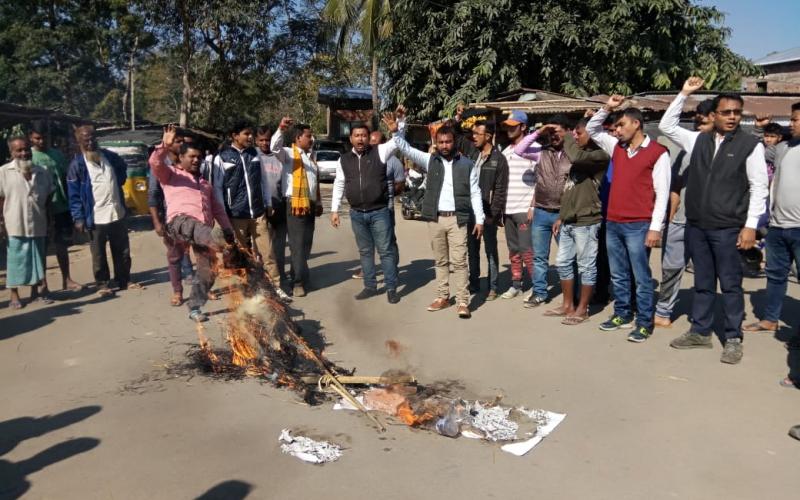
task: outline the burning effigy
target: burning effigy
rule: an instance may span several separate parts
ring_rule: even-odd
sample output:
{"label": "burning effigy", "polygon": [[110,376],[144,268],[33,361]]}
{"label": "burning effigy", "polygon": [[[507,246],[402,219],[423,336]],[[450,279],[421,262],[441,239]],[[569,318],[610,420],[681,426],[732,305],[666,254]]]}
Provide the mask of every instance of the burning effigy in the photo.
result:
{"label": "burning effigy", "polygon": [[[387,430],[379,415],[388,416],[403,424],[453,438],[461,436],[503,444],[502,450],[519,455],[526,453],[563,420],[565,415],[539,410],[501,405],[499,398],[490,402],[465,400],[440,387],[420,385],[414,377],[406,373],[389,371],[379,376],[355,376],[355,369],[342,368],[326,358],[321,348],[312,348],[291,316],[286,304],[280,300],[259,261],[236,247],[225,250],[218,275],[226,284],[230,313],[223,325],[227,348],[214,348],[206,336],[202,325],[198,325],[199,348],[193,354],[205,370],[217,374],[262,378],[277,386],[296,391],[308,404],[317,404],[338,396],[334,409],[356,410],[363,412],[381,432]],[[287,434],[282,436],[285,452],[297,455],[328,452],[327,445],[301,439],[291,440]],[[387,349],[393,354],[403,348],[396,341],[387,341]],[[328,455],[321,462],[332,461]]]}

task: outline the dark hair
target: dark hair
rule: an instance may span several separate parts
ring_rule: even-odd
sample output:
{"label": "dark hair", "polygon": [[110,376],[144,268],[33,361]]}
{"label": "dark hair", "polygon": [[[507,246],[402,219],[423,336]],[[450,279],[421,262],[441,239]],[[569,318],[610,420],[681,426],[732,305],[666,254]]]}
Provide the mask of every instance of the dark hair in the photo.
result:
{"label": "dark hair", "polygon": [[253,129],[252,124],[244,120],[241,120],[234,123],[230,130],[230,135],[242,133],[241,132],[246,129]]}
{"label": "dark hair", "polygon": [[311,130],[310,125],[299,123],[293,126],[290,137],[293,142],[300,136],[303,135],[306,130]]}
{"label": "dark hair", "polygon": [[571,129],[572,127],[570,121],[566,115],[562,114],[558,114],[551,117],[547,123],[560,126],[565,129]]}
{"label": "dark hair", "polygon": [[744,101],[740,94],[736,93],[721,93],[714,98],[712,102],[713,110],[714,111],[718,110],[719,105],[722,100],[734,100],[739,102],[743,107]]}
{"label": "dark hair", "polygon": [[777,123],[771,122],[766,125],[763,130],[763,134],[772,134],[782,136],[783,134],[783,129],[781,125]]}
{"label": "dark hair", "polygon": [[793,104],[792,103],[791,110],[792,112],[799,111],[800,111],[800,102],[798,102]]}
{"label": "dark hair", "polygon": [[485,131],[490,135],[494,136],[495,132],[495,127],[493,123],[488,122],[485,120],[479,120],[474,123],[473,127],[478,127],[482,126],[485,127]]}
{"label": "dark hair", "polygon": [[356,122],[351,125],[350,134],[352,136],[355,130],[364,129],[366,130],[368,136],[371,133],[370,129],[365,122]]}
{"label": "dark hair", "polygon": [[446,135],[450,135],[451,137],[455,138],[455,132],[453,128],[448,126],[442,126],[437,130],[436,135],[437,139],[440,136]]}
{"label": "dark hair", "polygon": [[622,111],[620,115],[617,120],[621,119],[622,117],[626,117],[632,120],[638,121],[640,125],[640,129],[644,127],[644,118],[642,113],[640,109],[634,107],[630,107]]}
{"label": "dark hair", "polygon": [[609,113],[603,123],[604,126],[614,126],[612,125],[621,118],[622,114],[620,111],[615,111],[610,113]]}
{"label": "dark hair", "polygon": [[199,151],[202,155],[203,151],[199,144],[192,142],[183,142],[180,148],[180,155],[183,155],[187,153],[190,149]]}
{"label": "dark hair", "polygon": [[583,117],[576,123],[575,128],[585,128],[588,124],[590,119],[587,117]]}
{"label": "dark hair", "polygon": [[28,132],[27,136],[30,137],[31,135],[35,133],[41,135],[41,136],[45,136],[45,134],[42,128],[42,127],[37,126],[33,126]]}
{"label": "dark hair", "polygon": [[262,125],[258,127],[256,131],[256,135],[265,135],[274,133],[274,129],[272,126],[268,125]]}
{"label": "dark hair", "polygon": [[708,115],[715,110],[714,99],[706,99],[698,104],[696,107],[696,114],[704,117]]}

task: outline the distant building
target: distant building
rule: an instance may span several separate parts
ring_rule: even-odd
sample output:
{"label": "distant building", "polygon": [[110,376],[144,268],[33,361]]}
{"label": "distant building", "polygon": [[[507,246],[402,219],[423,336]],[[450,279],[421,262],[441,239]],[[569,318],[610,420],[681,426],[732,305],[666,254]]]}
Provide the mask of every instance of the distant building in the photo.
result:
{"label": "distant building", "polygon": [[351,126],[357,123],[365,123],[370,124],[373,114],[371,88],[324,87],[319,89],[318,96],[318,103],[326,106],[326,120],[327,130],[325,136],[327,140],[334,142],[345,142],[349,138]]}
{"label": "distant building", "polygon": [[800,46],[786,51],[772,53],[761,59],[754,61],[755,65],[761,67],[765,74],[761,77],[744,79],[744,90],[749,92],[778,93],[800,92]]}

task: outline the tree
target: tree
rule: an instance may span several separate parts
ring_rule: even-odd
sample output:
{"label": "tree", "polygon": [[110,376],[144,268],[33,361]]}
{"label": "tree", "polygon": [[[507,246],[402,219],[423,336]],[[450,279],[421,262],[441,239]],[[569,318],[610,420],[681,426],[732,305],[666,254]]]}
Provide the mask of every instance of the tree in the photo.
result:
{"label": "tree", "polygon": [[22,2],[0,2],[0,100],[33,106],[58,109],[64,112],[88,116],[94,109],[118,84],[113,68],[115,56],[115,25],[110,2],[101,0],[39,0]]}
{"label": "tree", "polygon": [[691,74],[699,74],[720,88],[734,88],[740,77],[758,71],[753,65],[727,48],[728,29],[723,26],[724,16],[716,8],[696,5],[687,0],[632,0],[608,3],[602,0],[587,0],[566,3],[554,0],[540,0],[535,5],[511,0],[458,1],[447,4],[425,0],[395,0],[392,12],[394,35],[383,44],[382,51],[393,100],[408,103],[420,119],[431,119],[452,113],[458,103],[486,99],[499,92],[522,86],[583,96],[606,92],[630,93],[637,91],[675,87]]}
{"label": "tree", "polygon": [[377,128],[380,108],[379,87],[379,71],[378,50],[381,43],[388,39],[392,32],[391,4],[389,0],[327,0],[323,13],[323,17],[332,24],[336,33],[340,54],[350,46],[354,35],[360,39],[360,46],[369,57],[371,61],[371,74],[370,79],[372,94],[373,116],[373,127]]}

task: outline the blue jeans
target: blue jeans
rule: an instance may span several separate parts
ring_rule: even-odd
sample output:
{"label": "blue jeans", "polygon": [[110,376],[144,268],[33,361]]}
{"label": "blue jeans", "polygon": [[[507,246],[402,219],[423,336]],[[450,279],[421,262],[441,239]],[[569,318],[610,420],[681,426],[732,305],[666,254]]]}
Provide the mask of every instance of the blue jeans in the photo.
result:
{"label": "blue jeans", "polygon": [[392,239],[393,229],[388,208],[382,208],[368,212],[361,212],[354,210],[350,210],[351,225],[359,252],[365,288],[377,289],[377,283],[374,256],[376,249],[380,258],[384,276],[384,282],[386,290],[395,290],[397,286],[397,264],[395,254],[392,248]]}
{"label": "blue jeans", "polygon": [[636,326],[652,329],[655,310],[654,288],[649,263],[649,251],[644,245],[650,222],[619,223],[608,221],[607,226],[606,242],[612,285],[612,292],[614,300],[614,315],[626,318],[632,318],[631,301],[631,284],[630,273],[631,267],[636,285]]}
{"label": "blue jeans", "polygon": [[779,322],[784,298],[787,291],[787,281],[793,259],[796,265],[800,266],[800,228],[790,228],[786,229],[775,227],[769,227],[766,238],[766,248],[767,256],[766,265],[767,287],[767,303],[763,320],[774,322]]}
{"label": "blue jeans", "polygon": [[715,297],[718,283],[722,294],[723,311],[725,316],[725,339],[742,338],[741,324],[745,317],[743,287],[742,289],[743,269],[739,252],[736,246],[740,228],[716,229],[703,229],[689,223],[686,227],[685,238],[694,268],[694,293],[692,305],[691,332],[710,336],[713,330]]}
{"label": "blue jeans", "polygon": [[600,223],[586,226],[576,226],[572,224],[562,224],[559,234],[559,245],[556,260],[560,281],[574,280],[574,265],[576,260],[580,277],[581,285],[592,286],[596,283],[597,272],[596,263],[598,251],[598,235],[600,227]]}
{"label": "blue jeans", "polygon": [[549,253],[553,234],[552,227],[559,218],[559,213],[536,208],[534,212],[534,216],[532,224],[532,239],[534,274],[532,278],[532,289],[534,296],[544,299],[548,298],[547,279],[549,264]]}

